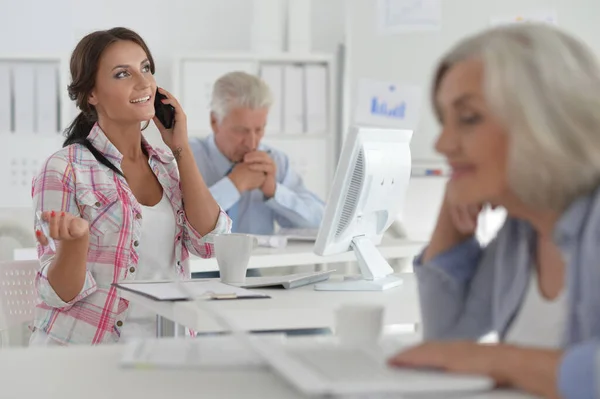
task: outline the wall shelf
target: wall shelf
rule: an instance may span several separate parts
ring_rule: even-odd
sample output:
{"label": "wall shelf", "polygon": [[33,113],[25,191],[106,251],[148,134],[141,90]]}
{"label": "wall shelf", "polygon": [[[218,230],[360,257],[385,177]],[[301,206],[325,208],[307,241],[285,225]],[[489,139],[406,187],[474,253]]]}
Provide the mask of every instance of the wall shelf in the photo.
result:
{"label": "wall shelf", "polygon": [[[324,200],[327,198],[335,166],[337,121],[336,114],[336,105],[338,101],[336,87],[336,57],[332,54],[261,53],[213,53],[184,54],[175,58],[172,70],[174,75],[172,92],[180,101],[188,116],[188,128],[190,137],[204,137],[210,134],[210,100],[214,82],[225,73],[240,70],[263,77],[273,90],[274,102],[269,115],[264,142],[285,152],[288,156],[293,167],[302,177],[307,187]],[[289,117],[290,101],[298,101],[303,113],[292,124]],[[322,120],[311,111],[320,100],[324,104]],[[308,104],[309,91],[314,94],[316,88],[323,90],[323,96]],[[294,81],[289,77],[293,73],[300,78],[299,85],[293,85],[294,90],[286,92]],[[284,133],[286,126],[298,126],[301,133]],[[310,90],[307,88],[320,72],[322,77],[323,84],[313,84]],[[275,71],[275,75],[265,76],[265,67]],[[310,129],[311,123],[322,128]]]}

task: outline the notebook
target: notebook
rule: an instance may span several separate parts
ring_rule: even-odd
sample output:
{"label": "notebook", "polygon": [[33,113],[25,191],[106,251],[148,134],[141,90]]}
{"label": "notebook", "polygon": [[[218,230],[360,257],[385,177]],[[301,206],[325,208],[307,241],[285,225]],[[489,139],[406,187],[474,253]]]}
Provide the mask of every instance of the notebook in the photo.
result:
{"label": "notebook", "polygon": [[252,299],[271,298],[268,295],[215,281],[207,280],[192,280],[183,282],[165,281],[147,281],[120,283],[112,284],[117,288],[132,292],[159,301],[184,301],[189,300],[189,296],[180,289],[179,284],[184,284],[189,291],[196,298],[202,298],[216,300],[239,299]]}

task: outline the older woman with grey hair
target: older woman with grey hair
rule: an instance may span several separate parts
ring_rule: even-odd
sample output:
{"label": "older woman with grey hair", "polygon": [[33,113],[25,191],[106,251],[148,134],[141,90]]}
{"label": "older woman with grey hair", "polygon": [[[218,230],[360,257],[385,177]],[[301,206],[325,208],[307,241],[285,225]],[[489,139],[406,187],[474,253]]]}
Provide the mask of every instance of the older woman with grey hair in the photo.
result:
{"label": "older woman with grey hair", "polygon": [[[599,398],[600,348],[600,69],[594,55],[578,40],[550,26],[520,24],[492,29],[464,40],[443,57],[435,75],[433,87],[433,103],[442,128],[435,148],[447,158],[453,170],[431,242],[415,264],[422,309],[425,344],[410,349],[389,360],[392,365],[434,367],[454,372],[489,375],[500,385],[509,386],[546,397]],[[478,213],[487,204],[504,207],[509,215],[494,241],[484,248],[474,238]],[[495,331],[501,340],[498,345],[478,345],[479,337]]]}

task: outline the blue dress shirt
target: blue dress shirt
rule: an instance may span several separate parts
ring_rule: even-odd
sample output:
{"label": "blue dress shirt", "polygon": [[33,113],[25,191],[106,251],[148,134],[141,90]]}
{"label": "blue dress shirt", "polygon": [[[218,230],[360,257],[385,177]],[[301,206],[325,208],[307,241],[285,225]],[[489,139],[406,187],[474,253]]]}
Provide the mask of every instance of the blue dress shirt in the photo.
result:
{"label": "blue dress shirt", "polygon": [[322,219],[324,208],[324,202],[305,187],[301,177],[291,169],[288,158],[284,153],[264,144],[260,144],[258,150],[269,152],[277,167],[275,196],[267,200],[259,189],[240,193],[230,179],[226,176],[231,169],[233,165],[220,151],[216,145],[213,134],[205,138],[190,138],[190,145],[194,154],[197,166],[217,203],[225,210],[229,212],[233,220],[232,232],[266,235],[272,235],[275,230],[275,221],[280,227],[291,228],[318,228]]}

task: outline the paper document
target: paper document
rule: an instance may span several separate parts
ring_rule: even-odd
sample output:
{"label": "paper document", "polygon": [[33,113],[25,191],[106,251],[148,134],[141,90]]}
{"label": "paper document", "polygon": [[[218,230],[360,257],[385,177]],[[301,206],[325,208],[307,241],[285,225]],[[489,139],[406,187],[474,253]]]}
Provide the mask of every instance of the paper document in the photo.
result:
{"label": "paper document", "polygon": [[[230,335],[199,337],[194,339],[172,338],[141,340],[135,340],[125,345],[120,364],[125,367],[154,368],[212,368],[253,367],[262,366],[265,362],[242,342]],[[251,339],[260,339],[274,344],[283,343],[285,334],[265,334],[258,337],[251,337]]]}
{"label": "paper document", "polygon": [[521,23],[533,22],[536,23],[547,23],[553,25],[557,25],[557,12],[554,10],[537,10],[514,15],[494,16],[490,18],[490,25],[493,26]]}
{"label": "paper document", "polygon": [[382,35],[391,35],[405,32],[426,31],[437,31],[441,29],[442,21],[442,0],[378,0],[378,21],[379,33]]}
{"label": "paper document", "polygon": [[420,87],[414,85],[388,81],[363,78],[358,80],[357,94],[354,117],[354,122],[362,125],[414,130],[417,128],[420,119],[423,91]]}
{"label": "paper document", "polygon": [[187,288],[191,291],[196,298],[217,299],[239,299],[262,298],[269,298],[269,296],[261,293],[255,292],[225,284],[217,281],[195,280],[181,282],[167,281],[119,283],[113,285],[119,288],[145,296],[158,301],[180,301],[189,299],[188,295],[179,288],[179,284],[185,284]]}

